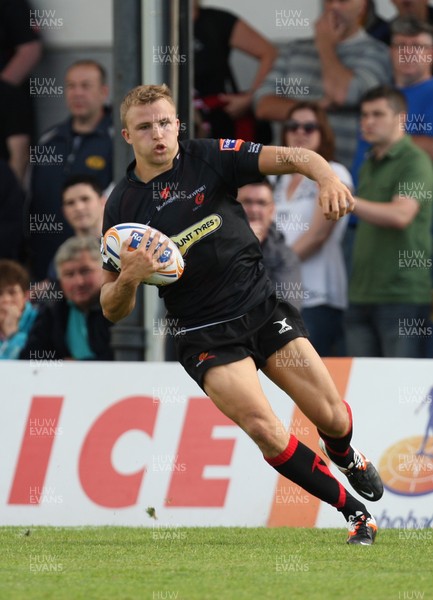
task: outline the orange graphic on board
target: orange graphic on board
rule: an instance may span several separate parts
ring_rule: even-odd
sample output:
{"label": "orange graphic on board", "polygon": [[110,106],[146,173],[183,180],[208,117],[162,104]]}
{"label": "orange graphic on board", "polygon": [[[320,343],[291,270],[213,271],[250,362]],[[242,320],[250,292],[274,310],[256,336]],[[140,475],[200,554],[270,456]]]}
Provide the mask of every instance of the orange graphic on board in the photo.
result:
{"label": "orange graphic on board", "polygon": [[428,416],[424,436],[414,436],[398,441],[386,450],[379,463],[379,471],[385,487],[390,491],[398,495],[408,495],[412,496],[428,494],[433,492],[433,387],[418,407],[415,412],[419,412],[424,406],[428,407]]}
{"label": "orange graphic on board", "polygon": [[401,440],[386,450],[379,463],[379,471],[385,487],[390,491],[399,495],[421,495],[433,492],[433,441],[429,443],[426,449],[429,454],[418,454],[417,452],[422,442],[422,436],[415,436]]}

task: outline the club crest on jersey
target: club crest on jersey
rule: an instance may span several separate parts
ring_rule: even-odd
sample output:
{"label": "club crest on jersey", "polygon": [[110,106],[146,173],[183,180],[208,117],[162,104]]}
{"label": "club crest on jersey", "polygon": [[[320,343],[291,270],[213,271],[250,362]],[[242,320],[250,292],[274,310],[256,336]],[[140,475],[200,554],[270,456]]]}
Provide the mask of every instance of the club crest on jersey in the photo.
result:
{"label": "club crest on jersey", "polygon": [[239,151],[241,146],[244,142],[244,140],[238,139],[220,139],[219,142],[219,147],[221,151]]}

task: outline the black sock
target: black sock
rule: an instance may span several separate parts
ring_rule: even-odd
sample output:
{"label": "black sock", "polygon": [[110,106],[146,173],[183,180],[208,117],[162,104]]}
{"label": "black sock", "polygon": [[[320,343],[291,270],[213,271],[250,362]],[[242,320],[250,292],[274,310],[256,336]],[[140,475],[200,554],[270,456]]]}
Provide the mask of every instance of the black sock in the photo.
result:
{"label": "black sock", "polygon": [[329,436],[318,429],[318,433],[323,440],[325,444],[327,452],[331,460],[340,467],[346,467],[354,460],[354,453],[353,449],[350,445],[353,430],[352,427],[352,413],[349,405],[343,400],[343,402],[346,406],[350,421],[349,429],[344,436],[337,438]]}
{"label": "black sock", "polygon": [[337,480],[332,474],[322,459],[293,435],[291,435],[286,449],[278,457],[264,459],[282,475],[300,486],[311,494],[333,506],[344,515],[347,521],[349,515],[355,515],[356,511],[361,511],[368,516],[371,516],[367,511],[365,506],[351,495]]}

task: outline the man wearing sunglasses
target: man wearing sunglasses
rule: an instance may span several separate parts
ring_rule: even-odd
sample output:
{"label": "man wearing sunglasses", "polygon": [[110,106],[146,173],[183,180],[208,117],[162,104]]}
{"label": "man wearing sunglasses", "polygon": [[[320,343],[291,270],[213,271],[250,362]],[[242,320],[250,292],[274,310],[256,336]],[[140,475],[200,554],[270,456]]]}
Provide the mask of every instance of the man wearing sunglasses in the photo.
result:
{"label": "man wearing sunglasses", "polygon": [[356,139],[359,103],[361,97],[368,89],[390,81],[390,68],[389,50],[386,45],[370,36],[359,24],[366,7],[365,0],[325,0],[323,13],[316,23],[314,37],[289,42],[275,62],[273,69],[255,95],[256,114],[258,118],[272,120],[285,121],[289,110],[295,101],[307,99],[320,102],[321,106],[327,110],[328,116],[336,137],[336,151],[335,160],[350,168],[356,146]]}

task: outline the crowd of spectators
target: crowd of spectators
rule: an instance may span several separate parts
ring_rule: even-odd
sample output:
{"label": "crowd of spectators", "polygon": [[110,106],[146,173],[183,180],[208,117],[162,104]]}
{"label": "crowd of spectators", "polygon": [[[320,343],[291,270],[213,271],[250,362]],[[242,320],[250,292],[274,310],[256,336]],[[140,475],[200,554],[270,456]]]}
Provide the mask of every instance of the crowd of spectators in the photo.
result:
{"label": "crowd of spectators", "polygon": [[[299,175],[287,175],[240,188],[238,198],[261,245],[263,260],[278,295],[298,307],[305,321],[313,344],[321,356],[372,356],[433,357],[432,258],[433,220],[433,7],[425,0],[389,0],[397,12],[390,22],[379,15],[373,0],[323,0],[323,11],[314,25],[312,36],[277,45],[232,12],[193,4],[195,80],[194,106],[201,122],[201,135],[309,148],[321,154],[358,199],[354,214],[336,223],[325,220],[317,203],[317,184]],[[0,120],[0,359],[39,357],[86,360],[112,360],[110,325],[102,315],[98,300],[100,286],[98,248],[104,204],[113,181],[113,126],[106,69],[91,57],[70,64],[65,73],[64,99],[68,117],[36,138],[28,79],[42,55],[43,39],[30,28],[28,0],[5,0],[0,3],[0,95],[3,116]],[[240,89],[230,62],[231,50],[240,50],[256,59],[257,67],[248,89]],[[30,162],[28,153],[32,142],[35,151]]]}

